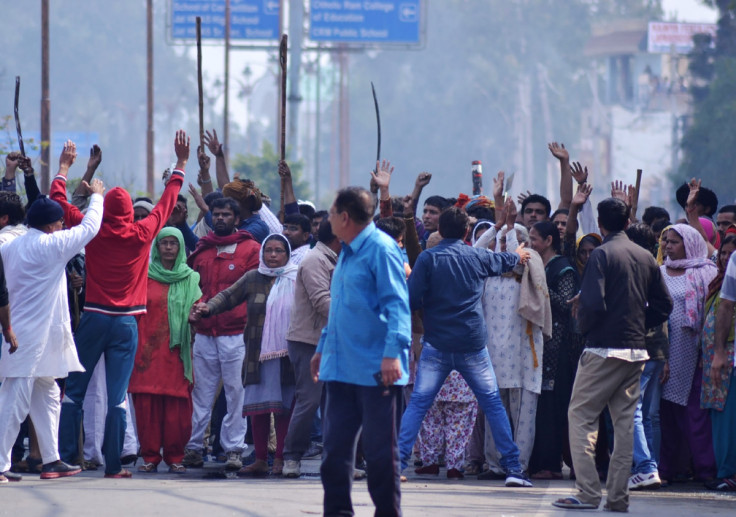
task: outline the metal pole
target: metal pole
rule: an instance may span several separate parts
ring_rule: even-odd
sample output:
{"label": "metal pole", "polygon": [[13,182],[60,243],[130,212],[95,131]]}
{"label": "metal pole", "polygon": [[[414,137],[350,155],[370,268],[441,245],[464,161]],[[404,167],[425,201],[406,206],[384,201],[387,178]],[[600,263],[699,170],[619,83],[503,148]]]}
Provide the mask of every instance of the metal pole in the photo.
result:
{"label": "metal pole", "polygon": [[350,152],[349,148],[350,144],[349,109],[348,70],[348,54],[344,51],[340,53],[340,92],[339,96],[340,110],[340,132],[339,136],[340,140],[339,155],[339,188],[344,188],[348,186],[350,179],[349,169],[350,157]]}
{"label": "metal pole", "polygon": [[153,53],[153,0],[147,0],[147,144],[146,167],[146,190],[150,195],[154,195],[154,125],[153,121],[154,99]]}
{"label": "metal pole", "polygon": [[225,156],[225,161],[229,166],[229,65],[230,43],[230,31],[231,21],[230,0],[226,0],[225,7],[225,53],[224,76],[224,97],[223,120],[224,125],[223,138],[223,148]]}
{"label": "metal pole", "polygon": [[321,117],[321,49],[318,48],[317,54],[316,75],[316,99],[315,122],[314,163],[314,169],[315,203],[320,204],[320,139]]}
{"label": "metal pole", "polygon": [[304,5],[303,0],[291,0],[289,12],[289,36],[291,44],[290,66],[288,71],[289,81],[289,94],[288,99],[289,103],[288,122],[288,150],[290,159],[295,159],[299,155],[298,150],[299,105],[302,99],[300,92],[300,82],[301,60],[303,33]]}
{"label": "metal pole", "polygon": [[41,46],[42,48],[41,69],[41,139],[43,144],[41,150],[41,191],[48,194],[50,182],[50,146],[51,142],[50,121],[49,69],[49,62],[50,58],[49,49],[49,0],[41,0],[41,33],[42,37]]}

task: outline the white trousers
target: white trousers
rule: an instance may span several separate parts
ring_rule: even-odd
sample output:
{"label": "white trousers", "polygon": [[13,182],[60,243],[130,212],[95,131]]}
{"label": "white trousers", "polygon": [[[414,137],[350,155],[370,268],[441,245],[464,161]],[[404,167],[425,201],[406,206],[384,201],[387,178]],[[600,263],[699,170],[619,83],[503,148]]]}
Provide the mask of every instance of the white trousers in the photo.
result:
{"label": "white trousers", "polygon": [[242,452],[245,447],[244,440],[247,429],[247,420],[242,416],[244,397],[244,389],[242,381],[242,369],[245,356],[245,346],[242,335],[212,337],[196,333],[193,347],[193,364],[194,384],[192,394],[193,411],[192,418],[192,434],[186,449],[202,451],[205,432],[210,422],[213,406],[219,385],[222,380],[227,406],[227,414],[223,420],[220,432],[220,443],[225,452],[237,451]]}
{"label": "white trousers", "polygon": [[0,472],[5,472],[9,470],[11,465],[11,451],[19,432],[20,425],[29,414],[35,429],[41,453],[43,464],[51,463],[59,459],[58,448],[58,434],[61,406],[60,391],[53,377],[17,377],[5,379],[0,386]]}
{"label": "white trousers", "polygon": [[[107,396],[104,354],[98,362],[91,377],[83,403],[84,451],[84,460],[104,464],[104,456],[102,452],[107,405]],[[139,448],[134,417],[132,413],[132,404],[128,393],[124,402],[126,413],[126,428],[122,456],[137,454]]]}
{"label": "white trousers", "polygon": [[[506,409],[512,429],[514,441],[519,449],[519,460],[524,471],[528,470],[528,466],[534,443],[536,424],[536,412],[539,394],[520,388],[506,388],[499,390],[502,401]],[[495,446],[489,424],[486,419],[485,446],[485,458],[490,470],[499,473],[505,472],[500,463],[500,456]]]}

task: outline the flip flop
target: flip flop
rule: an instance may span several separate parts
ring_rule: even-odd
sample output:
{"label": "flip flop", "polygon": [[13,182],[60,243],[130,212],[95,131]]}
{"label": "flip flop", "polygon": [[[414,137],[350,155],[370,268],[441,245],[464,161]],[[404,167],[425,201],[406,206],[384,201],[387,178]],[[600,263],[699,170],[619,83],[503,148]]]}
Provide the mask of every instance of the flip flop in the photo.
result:
{"label": "flip flop", "polygon": [[559,499],[551,504],[557,508],[572,509],[579,509],[583,510],[588,509],[594,510],[598,508],[598,506],[590,503],[585,503],[581,501],[578,498],[571,496],[565,498]]}

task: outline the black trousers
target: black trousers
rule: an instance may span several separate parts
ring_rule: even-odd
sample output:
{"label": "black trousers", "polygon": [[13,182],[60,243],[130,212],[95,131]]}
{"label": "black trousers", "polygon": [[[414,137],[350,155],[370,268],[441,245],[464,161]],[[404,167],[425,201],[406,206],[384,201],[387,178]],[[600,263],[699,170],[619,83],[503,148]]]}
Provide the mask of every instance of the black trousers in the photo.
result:
{"label": "black trousers", "polygon": [[400,517],[400,472],[396,428],[396,410],[397,398],[401,396],[401,387],[393,386],[386,390],[381,387],[369,387],[331,381],[325,383],[326,393],[325,413],[323,419],[324,441],[323,461],[320,470],[324,493],[324,513],[325,517],[354,515],[351,498],[355,452],[359,435],[362,427],[362,442],[367,468],[369,494],[376,507],[375,517]]}

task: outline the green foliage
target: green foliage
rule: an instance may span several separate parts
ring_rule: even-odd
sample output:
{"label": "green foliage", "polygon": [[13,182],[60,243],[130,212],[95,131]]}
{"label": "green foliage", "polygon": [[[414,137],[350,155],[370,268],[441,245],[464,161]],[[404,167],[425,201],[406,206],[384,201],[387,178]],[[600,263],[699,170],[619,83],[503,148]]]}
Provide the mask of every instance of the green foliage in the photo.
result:
{"label": "green foliage", "polygon": [[[241,179],[251,179],[264,194],[269,195],[273,201],[272,206],[278,210],[278,202],[280,195],[280,180],[278,169],[279,156],[270,142],[264,140],[260,155],[248,154],[237,154],[231,163],[232,172],[236,172]],[[294,192],[297,199],[308,199],[310,195],[308,184],[302,179],[303,161],[289,163],[292,176]]]}
{"label": "green foliage", "polygon": [[717,187],[717,193],[721,196],[725,195],[724,202],[732,200],[736,191],[736,175],[734,171],[736,163],[736,71],[736,4],[733,0],[716,0],[710,3],[719,8],[720,14],[715,50],[703,48],[704,41],[696,40],[696,46],[691,57],[691,70],[696,78],[691,89],[695,102],[693,120],[683,138],[681,145],[684,156],[680,170],[675,178],[676,182],[694,177],[701,178],[705,186]]}

